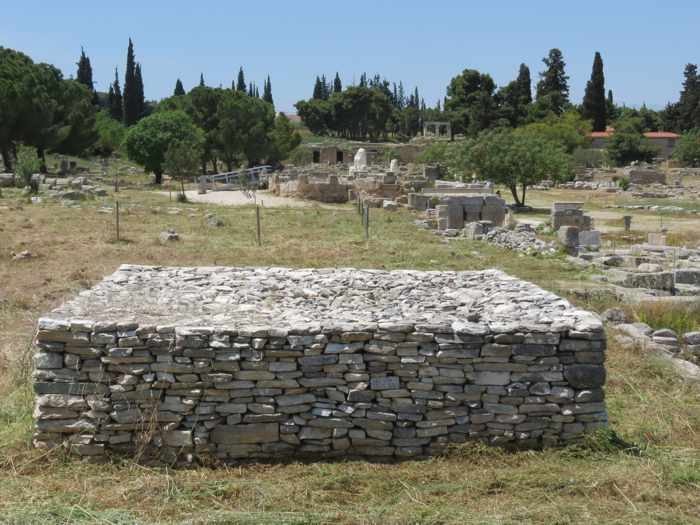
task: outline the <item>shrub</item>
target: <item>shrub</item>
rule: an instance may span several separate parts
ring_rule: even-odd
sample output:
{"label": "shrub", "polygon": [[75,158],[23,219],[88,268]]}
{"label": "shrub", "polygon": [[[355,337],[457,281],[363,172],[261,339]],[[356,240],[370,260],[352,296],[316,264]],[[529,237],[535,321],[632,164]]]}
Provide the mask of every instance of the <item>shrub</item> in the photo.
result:
{"label": "shrub", "polygon": [[16,182],[24,186],[32,186],[31,181],[32,175],[39,171],[41,164],[36,148],[30,146],[20,145],[17,149],[17,157],[15,167]]}
{"label": "shrub", "polygon": [[618,182],[619,187],[624,191],[627,191],[629,188],[631,183],[629,177],[622,177]]}

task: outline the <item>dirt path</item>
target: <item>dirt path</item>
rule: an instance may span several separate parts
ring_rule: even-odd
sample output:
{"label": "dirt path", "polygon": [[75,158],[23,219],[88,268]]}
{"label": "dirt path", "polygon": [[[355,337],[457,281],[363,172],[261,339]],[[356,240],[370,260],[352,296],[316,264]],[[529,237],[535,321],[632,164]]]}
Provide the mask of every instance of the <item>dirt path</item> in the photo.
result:
{"label": "dirt path", "polygon": [[255,201],[239,190],[229,191],[210,191],[205,194],[199,194],[196,190],[185,191],[188,200],[194,202],[215,204],[233,206],[241,206],[254,204],[256,201],[264,207],[314,207],[316,206],[329,209],[335,209],[337,206],[287,197],[280,197],[266,191],[257,191]]}

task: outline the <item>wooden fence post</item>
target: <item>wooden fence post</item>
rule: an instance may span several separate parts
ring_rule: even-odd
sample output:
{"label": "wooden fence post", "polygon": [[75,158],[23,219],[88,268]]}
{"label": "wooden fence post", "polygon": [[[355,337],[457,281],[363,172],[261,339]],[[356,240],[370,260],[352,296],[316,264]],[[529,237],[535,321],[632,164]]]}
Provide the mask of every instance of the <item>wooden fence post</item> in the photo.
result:
{"label": "wooden fence post", "polygon": [[261,227],[260,210],[260,206],[256,204],[256,232],[257,242],[258,246],[261,246]]}
{"label": "wooden fence post", "polygon": [[369,233],[370,213],[370,209],[369,205],[365,205],[364,216],[364,226],[365,240],[369,240]]}
{"label": "wooden fence post", "polygon": [[120,218],[119,201],[116,201],[115,211],[116,219],[116,236],[118,243],[120,240]]}

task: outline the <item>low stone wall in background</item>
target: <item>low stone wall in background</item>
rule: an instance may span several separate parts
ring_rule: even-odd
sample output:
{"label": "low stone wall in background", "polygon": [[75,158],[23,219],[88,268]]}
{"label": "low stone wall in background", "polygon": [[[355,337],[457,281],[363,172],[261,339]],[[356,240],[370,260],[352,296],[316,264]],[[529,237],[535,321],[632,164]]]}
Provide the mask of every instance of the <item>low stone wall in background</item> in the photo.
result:
{"label": "low stone wall in background", "polygon": [[569,443],[607,423],[603,389],[606,340],[600,320],[550,293],[497,271],[461,272],[376,271],[347,269],[317,270],[206,268],[172,268],[123,266],[115,274],[39,321],[35,353],[36,429],[34,444],[39,447],[68,446],[72,452],[85,456],[103,455],[110,451],[133,455],[141,452],[167,459],[213,456],[226,460],[257,457],[358,455],[392,457],[422,456],[443,452],[448,445],[474,439],[494,444],[532,447]]}

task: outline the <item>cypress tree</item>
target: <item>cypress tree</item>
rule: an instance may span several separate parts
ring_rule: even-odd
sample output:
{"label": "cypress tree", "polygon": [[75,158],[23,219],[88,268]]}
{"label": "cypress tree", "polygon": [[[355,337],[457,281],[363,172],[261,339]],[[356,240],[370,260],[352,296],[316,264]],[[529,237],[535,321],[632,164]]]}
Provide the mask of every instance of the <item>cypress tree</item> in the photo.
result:
{"label": "cypress tree", "polygon": [[173,95],[176,96],[181,96],[186,94],[182,83],[180,79],[178,78],[175,86]]}
{"label": "cypress tree", "polygon": [[136,66],[132,40],[129,39],[125,77],[123,93],[124,124],[128,126],[134,124],[138,119],[139,115],[138,88],[136,84]]}
{"label": "cypress tree", "polygon": [[313,91],[312,99],[323,99],[323,90],[320,79],[317,75]]}
{"label": "cypress tree", "polygon": [[528,105],[532,103],[531,78],[530,70],[526,64],[521,63],[518,76],[516,80],[517,89],[521,103],[525,105]]}
{"label": "cypress tree", "polygon": [[145,98],[144,89],[141,66],[140,63],[137,63],[135,69],[136,102],[137,114],[137,120],[143,117],[145,113]]}
{"label": "cypress tree", "polygon": [[91,90],[89,91],[94,91],[93,76],[90,60],[86,55],[83,48],[81,46],[81,55],[77,64],[77,69],[76,80],[86,86]]}
{"label": "cypress tree", "polygon": [[543,63],[547,66],[547,70],[540,72],[540,80],[537,85],[537,101],[548,98],[547,102],[551,110],[556,114],[561,114],[569,104],[569,92],[568,81],[569,77],[565,73],[565,64],[562,53],[559,49],[554,48],[549,51],[548,57],[543,58]]}
{"label": "cypress tree", "polygon": [[608,90],[606,105],[607,117],[607,121],[613,121],[616,117],[616,108],[614,102],[613,94],[612,90]]}
{"label": "cypress tree", "polygon": [[254,94],[255,98],[260,98],[259,90],[257,86],[258,85],[255,85]]}
{"label": "cypress tree", "polygon": [[593,121],[593,131],[605,131],[606,127],[607,106],[605,95],[604,79],[603,62],[600,53],[596,51],[592,69],[591,77],[587,84],[582,106],[582,116]]}
{"label": "cypress tree", "polygon": [[200,76],[199,87],[205,87],[205,81],[203,75],[203,73],[200,73]]}
{"label": "cypress tree", "polygon": [[333,91],[334,93],[338,93],[342,92],[342,84],[338,72],[336,72],[333,85]]}
{"label": "cypress tree", "polygon": [[700,111],[700,77],[698,76],[697,65],[688,63],[685,67],[683,89],[681,93],[679,103],[680,120],[681,130],[686,131],[695,127],[700,127],[700,122],[698,118]]}
{"label": "cypress tree", "polygon": [[237,91],[244,93],[246,92],[246,84],[243,70],[242,65],[239,69],[236,87]]}
{"label": "cypress tree", "polygon": [[268,76],[264,86],[263,96],[263,100],[273,105],[274,107],[274,103],[271,88],[271,83],[269,75]]}
{"label": "cypress tree", "polygon": [[117,68],[115,68],[115,79],[110,88],[109,97],[110,95],[109,104],[109,109],[111,117],[116,120],[121,121],[123,120],[123,99],[119,81],[118,72]]}

